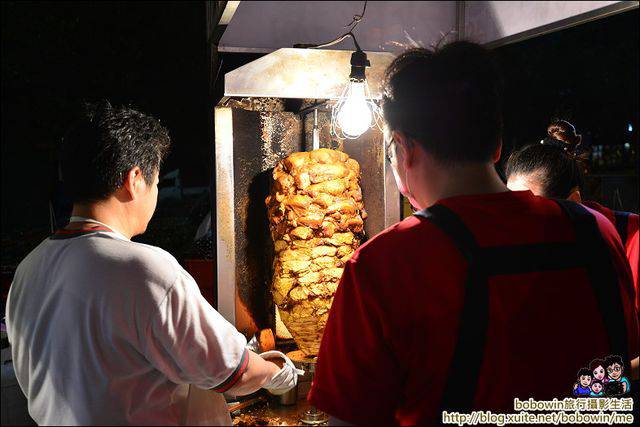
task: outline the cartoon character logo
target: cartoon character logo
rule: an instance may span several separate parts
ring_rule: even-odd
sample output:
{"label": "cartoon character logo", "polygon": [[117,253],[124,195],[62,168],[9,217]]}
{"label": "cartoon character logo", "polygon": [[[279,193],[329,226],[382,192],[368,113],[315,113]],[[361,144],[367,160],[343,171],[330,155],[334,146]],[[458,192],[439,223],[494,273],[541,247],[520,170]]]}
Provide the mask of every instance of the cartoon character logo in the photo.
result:
{"label": "cartoon character logo", "polygon": [[605,368],[605,364],[604,360],[600,359],[595,359],[591,362],[590,366],[593,376],[593,381],[598,380],[602,382],[602,383],[606,383],[608,380]]}
{"label": "cartoon character logo", "polygon": [[591,389],[590,396],[593,397],[600,397],[604,396],[604,386],[601,380],[594,379],[591,384],[590,389]]}
{"label": "cartoon character logo", "polygon": [[573,387],[573,394],[576,396],[588,396],[592,397],[613,396],[618,396],[630,393],[631,385],[629,379],[624,375],[624,366],[622,358],[617,355],[611,355],[603,359],[595,359],[589,364],[589,368],[581,368],[578,372],[576,381]]}
{"label": "cartoon character logo", "polygon": [[590,370],[586,368],[581,368],[578,372],[577,377],[577,381],[574,385],[574,392],[573,392],[575,396],[589,396],[591,392],[590,386],[592,379],[592,375]]}
{"label": "cartoon character logo", "polygon": [[625,376],[623,376],[624,370],[624,365],[621,357],[616,355],[610,355],[605,360],[605,367],[609,380],[605,387],[605,394],[608,396],[615,396],[630,393],[630,380]]}

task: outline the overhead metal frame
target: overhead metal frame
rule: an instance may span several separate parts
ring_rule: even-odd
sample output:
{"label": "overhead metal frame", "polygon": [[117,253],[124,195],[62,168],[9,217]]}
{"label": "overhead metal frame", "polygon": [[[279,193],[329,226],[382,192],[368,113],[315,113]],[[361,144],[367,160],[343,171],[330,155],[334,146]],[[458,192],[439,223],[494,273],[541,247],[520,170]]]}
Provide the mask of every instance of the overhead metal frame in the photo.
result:
{"label": "overhead metal frame", "polygon": [[[225,97],[261,97],[311,99],[334,99],[339,98],[349,77],[351,52],[342,50],[282,48],[225,74]],[[387,52],[366,52],[371,66],[366,68],[366,75],[371,94],[374,99],[380,99],[382,95],[380,88],[384,73],[389,64],[393,61],[394,55]]]}
{"label": "overhead metal frame", "polygon": [[[405,25],[410,35],[405,31],[407,38],[415,38],[426,46],[439,40],[438,34],[456,30],[458,39],[468,39],[494,47],[516,42],[633,9],[638,7],[638,1],[478,1],[414,2],[373,2],[367,16],[358,30],[358,38],[365,51],[391,51],[401,48],[401,41],[407,41],[398,29]],[[210,2],[224,4],[225,13],[220,13],[218,31],[221,52],[267,53],[290,46],[299,41],[323,41],[338,33],[333,32],[334,25],[318,25],[318,17],[332,22],[339,18],[335,9],[328,2],[245,2],[244,8],[240,2]],[[388,34],[384,40],[395,46],[390,49],[378,45],[381,41],[376,39],[381,33]],[[390,19],[389,15],[402,16],[411,7],[412,18]],[[272,18],[284,27],[270,27]],[[486,29],[488,37],[478,37],[478,29],[481,34]],[[350,50],[348,45],[333,48]],[[412,17],[421,16],[419,25]],[[366,45],[368,39],[377,41],[373,44]],[[379,10],[383,5],[385,13],[381,15]],[[221,34],[228,26],[225,38]],[[243,34],[241,41],[237,39],[239,34]]]}
{"label": "overhead metal frame", "polygon": [[[491,42],[484,44],[490,48],[494,48],[515,43],[572,27],[617,14],[639,8],[639,1],[621,1],[616,3],[597,9],[557,21],[516,34]],[[467,3],[463,1],[457,3]]]}

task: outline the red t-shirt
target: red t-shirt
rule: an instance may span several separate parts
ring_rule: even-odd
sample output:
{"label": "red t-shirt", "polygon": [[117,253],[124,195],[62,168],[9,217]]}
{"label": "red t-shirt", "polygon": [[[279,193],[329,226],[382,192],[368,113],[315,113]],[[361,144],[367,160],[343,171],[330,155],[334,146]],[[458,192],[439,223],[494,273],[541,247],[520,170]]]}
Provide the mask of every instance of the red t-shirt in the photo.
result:
{"label": "red t-shirt", "polygon": [[626,236],[626,240],[623,244],[625,248],[626,255],[631,268],[636,296],[636,309],[640,311],[640,286],[639,282],[640,254],[640,235],[639,228],[640,224],[639,215],[633,213],[623,212],[616,212],[596,202],[590,201],[586,201],[582,203],[588,207],[599,212],[612,222],[612,223],[618,230],[617,215],[624,214],[627,220],[626,228],[625,232]]}
{"label": "red t-shirt", "polygon": [[[440,421],[441,414],[437,413],[456,341],[466,273],[466,261],[448,237],[427,219],[414,216],[406,219],[371,239],[358,250],[347,264],[326,325],[309,401],[318,408],[343,421],[356,424],[432,424]],[[485,353],[474,404],[475,409],[513,412],[513,398],[559,399],[571,395],[577,372],[593,359],[607,356],[608,342],[594,295],[585,270],[578,269],[569,271],[543,272],[489,278],[490,315]],[[575,237],[572,225],[556,203],[526,191],[450,198],[439,202],[460,216],[481,247],[537,243],[574,241]],[[619,283],[629,335],[629,357],[638,355],[637,337],[638,329],[630,274],[621,244],[611,223],[594,211],[605,239],[610,248]]]}

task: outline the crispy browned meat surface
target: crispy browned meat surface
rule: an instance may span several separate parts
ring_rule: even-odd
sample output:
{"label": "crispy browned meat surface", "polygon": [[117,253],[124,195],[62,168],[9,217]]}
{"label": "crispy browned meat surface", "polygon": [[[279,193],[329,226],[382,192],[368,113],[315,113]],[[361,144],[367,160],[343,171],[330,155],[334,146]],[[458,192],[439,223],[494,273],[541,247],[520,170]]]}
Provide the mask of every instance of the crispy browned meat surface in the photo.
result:
{"label": "crispy browned meat surface", "polygon": [[237,427],[248,426],[285,426],[289,425],[287,422],[277,417],[256,416],[254,415],[243,414],[238,416],[233,419],[233,426],[239,426]]}
{"label": "crispy browned meat surface", "polygon": [[274,185],[266,202],[268,209],[271,233],[276,251],[272,292],[283,322],[294,338],[300,349],[308,355],[316,355],[330,306],[345,264],[359,245],[364,235],[364,220],[366,216],[360,186],[360,168],[358,163],[343,152],[327,149],[321,149],[308,152],[293,153],[280,162],[273,171]]}

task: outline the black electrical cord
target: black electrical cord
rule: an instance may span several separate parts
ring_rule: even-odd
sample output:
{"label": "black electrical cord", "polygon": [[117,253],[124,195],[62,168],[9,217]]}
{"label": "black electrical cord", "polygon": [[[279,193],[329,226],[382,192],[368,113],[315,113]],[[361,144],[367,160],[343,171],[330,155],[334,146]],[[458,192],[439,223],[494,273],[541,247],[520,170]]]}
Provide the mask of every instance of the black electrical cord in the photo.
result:
{"label": "black electrical cord", "polygon": [[362,13],[358,15],[354,15],[352,22],[344,27],[351,27],[346,33],[342,35],[331,41],[325,43],[319,44],[296,44],[292,47],[297,48],[312,48],[312,49],[328,47],[340,43],[348,37],[352,38],[357,51],[361,51],[360,45],[358,43],[355,36],[352,32],[358,25],[362,20],[366,11],[367,2],[365,0]]}
{"label": "black electrical cord", "polygon": [[356,39],[354,34],[351,32],[349,32],[344,34],[338,38],[330,42],[325,43],[323,44],[310,46],[309,48],[319,48],[328,47],[339,43],[349,37],[351,37],[352,38],[357,51],[361,51],[360,45],[358,43]]}
{"label": "black electrical cord", "polygon": [[364,17],[366,11],[367,1],[364,1],[363,9],[362,13],[358,15],[354,15],[353,19],[351,23],[345,26],[345,28],[350,27],[349,32],[352,32],[361,21]]}

